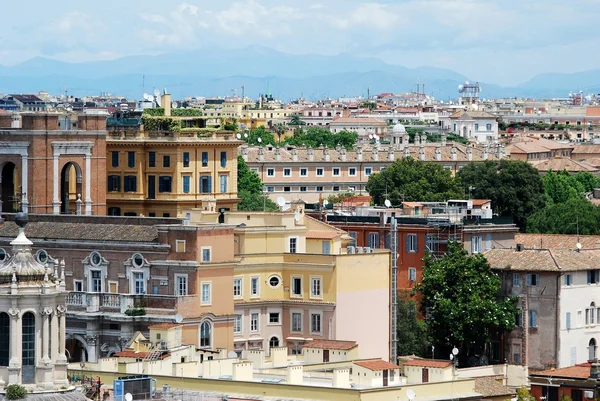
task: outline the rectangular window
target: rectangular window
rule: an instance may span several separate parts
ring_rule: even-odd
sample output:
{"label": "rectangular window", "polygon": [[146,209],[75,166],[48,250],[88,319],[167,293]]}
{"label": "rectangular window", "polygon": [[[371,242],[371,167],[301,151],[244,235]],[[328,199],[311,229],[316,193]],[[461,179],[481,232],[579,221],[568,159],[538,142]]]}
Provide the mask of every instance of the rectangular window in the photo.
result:
{"label": "rectangular window", "polygon": [[311,313],[311,333],[321,333],[321,315],[317,313]]}
{"label": "rectangular window", "polygon": [[291,331],[296,332],[301,332],[302,330],[302,313],[296,312],[292,312],[292,318]]}
{"label": "rectangular window", "polygon": [[322,241],[322,253],[325,254],[331,254],[331,242],[329,241]]}
{"label": "rectangular window", "polygon": [[482,237],[480,236],[472,236],[471,240],[472,254],[477,254],[481,253],[482,249]]}
{"label": "rectangular window", "polygon": [[182,253],[186,252],[186,240],[177,240],[175,241],[176,247],[176,253]]}
{"label": "rectangular window", "polygon": [[306,177],[308,176],[308,172],[307,168],[301,168],[300,171],[300,176],[302,177]]}
{"label": "rectangular window", "polygon": [[272,177],[276,176],[275,175],[275,171],[274,168],[268,168],[267,171],[267,176]]}
{"label": "rectangular window", "polygon": [[366,167],[364,170],[365,177],[366,175],[367,177],[371,175],[372,173],[372,168],[370,167]]}
{"label": "rectangular window", "polygon": [[156,152],[149,152],[149,167],[155,167],[156,165]]}
{"label": "rectangular window", "polygon": [[333,186],[332,189],[335,193],[336,192],[340,191],[340,186]]}
{"label": "rectangular window", "polygon": [[302,278],[300,277],[292,277],[291,282],[292,280],[291,291],[292,296],[302,296]]}
{"label": "rectangular window", "polygon": [[170,176],[159,176],[159,192],[162,193],[168,193],[172,192],[172,177]]}
{"label": "rectangular window", "polygon": [[205,247],[207,248],[202,248],[202,262],[210,262],[211,260],[211,248]]}
{"label": "rectangular window", "polygon": [[234,298],[241,298],[242,296],[242,278],[234,278],[233,283],[233,292]]}
{"label": "rectangular window", "polygon": [[220,164],[222,168],[225,168],[227,164],[227,152],[225,151],[221,151],[220,154]]}
{"label": "rectangular window", "polygon": [[340,176],[340,168],[332,168],[332,175],[335,176]]}
{"label": "rectangular window", "polygon": [[439,244],[437,236],[434,234],[426,234],[425,240],[425,244],[426,250],[432,253],[437,253],[439,249]]}
{"label": "rectangular window", "polygon": [[251,280],[251,290],[250,295],[253,296],[259,296],[259,277],[252,277]]}
{"label": "rectangular window", "polygon": [[379,233],[369,233],[368,238],[368,247],[375,248],[379,248],[380,244],[380,238]]}
{"label": "rectangular window", "polygon": [[190,188],[191,176],[186,176],[188,175],[184,176],[183,177],[183,193],[190,193]]}
{"label": "rectangular window", "polygon": [[202,304],[206,305],[211,303],[211,283],[202,283],[201,286],[201,304]]}
{"label": "rectangular window", "polygon": [[415,234],[407,234],[406,237],[406,251],[412,253],[417,252],[418,245],[417,240],[417,235]]}
{"label": "rectangular window", "polygon": [[323,177],[324,175],[324,169],[322,168],[317,168],[316,171],[316,176],[319,177]]}
{"label": "rectangular window", "polygon": [[475,131],[479,131],[479,124],[477,123],[475,123],[474,128]]}
{"label": "rectangular window", "polygon": [[233,330],[235,334],[239,334],[242,333],[242,315],[236,315],[234,321],[234,326]]}
{"label": "rectangular window", "polygon": [[131,151],[129,151],[128,154],[128,167],[131,168],[135,167],[135,152]]}
{"label": "rectangular window", "polygon": [[348,175],[351,176],[356,176],[356,168],[352,167],[348,169]]}
{"label": "rectangular window", "polygon": [[485,125],[487,126],[486,127],[487,131],[492,131],[492,125],[493,124],[489,123]]}
{"label": "rectangular window", "polygon": [[267,192],[274,192],[274,187],[272,186],[267,186]]}
{"label": "rectangular window", "polygon": [[226,175],[220,175],[220,192],[223,193],[227,193],[228,189],[228,176]]}
{"label": "rectangular window", "polygon": [[587,273],[587,283],[590,284],[595,284],[599,283],[600,275],[599,277],[600,270],[588,270]]}
{"label": "rectangular window", "polygon": [[316,191],[319,192],[323,192],[323,186],[316,186]]}
{"label": "rectangular window", "polygon": [[187,275],[175,275],[175,295],[178,296],[187,296],[188,294],[188,290]]}
{"label": "rectangular window", "polygon": [[538,274],[533,274],[531,273],[526,275],[528,276],[526,277],[528,286],[539,286],[540,282],[540,279]]}
{"label": "rectangular window", "polygon": [[529,326],[533,328],[537,328],[538,327],[537,316],[537,311],[535,310],[529,310]]}
{"label": "rectangular window", "polygon": [[571,314],[570,312],[566,312],[566,316],[565,321],[566,325],[566,329],[571,329]]}
{"label": "rectangular window", "polygon": [[137,177],[135,176],[125,176],[124,179],[124,191],[127,192],[136,192],[137,190]]}
{"label": "rectangular window", "polygon": [[118,167],[119,165],[119,153],[118,151],[114,151],[110,153],[112,154],[111,155],[112,167]]}
{"label": "rectangular window", "polygon": [[102,284],[101,271],[99,270],[92,270],[91,273],[91,292],[102,292]]}
{"label": "rectangular window", "polygon": [[322,277],[312,277],[310,278],[311,286],[311,291],[310,293],[311,297],[321,298],[322,297],[321,278]]}
{"label": "rectangular window", "polygon": [[409,278],[408,276],[409,281],[416,281],[416,268],[412,267],[409,267],[408,274]]}
{"label": "rectangular window", "polygon": [[201,156],[202,158],[202,167],[207,167],[209,159],[208,152],[202,152]]}
{"label": "rectangular window", "polygon": [[520,287],[521,285],[521,277],[519,273],[513,273],[513,287]]}
{"label": "rectangular window", "polygon": [[250,318],[250,330],[251,332],[255,332],[258,331],[259,327],[259,313],[251,313]]}
{"label": "rectangular window", "polygon": [[290,177],[291,175],[291,169],[289,168],[285,168],[284,167],[283,172],[284,177]]}
{"label": "rectangular window", "polygon": [[[163,158],[163,168],[167,168],[170,167],[170,156],[168,155],[164,155]],[[189,164],[189,152],[188,154],[188,166]],[[185,155],[184,158],[184,167],[186,167],[185,164]]]}
{"label": "rectangular window", "polygon": [[289,253],[297,253],[297,238],[289,238]]}
{"label": "rectangular window", "polygon": [[279,324],[280,322],[280,314],[277,312],[270,312],[269,315],[269,323],[272,324]]}
{"label": "rectangular window", "polygon": [[567,286],[571,286],[572,284],[572,275],[570,274],[565,274],[564,279],[564,285]]}
{"label": "rectangular window", "polygon": [[201,176],[200,179],[200,193],[212,193],[212,177],[210,176]]}
{"label": "rectangular window", "polygon": [[517,313],[515,317],[515,326],[518,327],[522,327],[523,319],[522,314],[522,310],[521,308],[517,308]]}
{"label": "rectangular window", "polygon": [[357,232],[353,232],[351,231],[347,234],[353,239],[349,244],[349,246],[356,246]]}
{"label": "rectangular window", "polygon": [[119,192],[120,190],[120,181],[121,177],[118,175],[112,175],[108,176],[107,184],[107,188],[109,192]]}
{"label": "rectangular window", "polygon": [[514,353],[513,356],[513,362],[515,365],[519,365],[520,363],[520,354],[518,353]]}
{"label": "rectangular window", "polygon": [[83,292],[83,280],[74,280],[74,284],[73,287],[75,292]]}

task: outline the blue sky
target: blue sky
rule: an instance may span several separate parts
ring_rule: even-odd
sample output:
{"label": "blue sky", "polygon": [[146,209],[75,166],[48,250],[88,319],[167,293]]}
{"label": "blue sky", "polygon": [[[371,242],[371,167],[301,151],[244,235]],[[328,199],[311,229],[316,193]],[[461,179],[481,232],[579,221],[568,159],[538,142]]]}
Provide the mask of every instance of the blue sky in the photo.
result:
{"label": "blue sky", "polygon": [[571,72],[600,68],[599,31],[595,27],[600,17],[600,1],[596,0],[348,0],[239,0],[235,1],[177,0],[105,0],[101,2],[84,0],[2,2],[3,27],[0,31],[0,64],[10,65],[38,56],[74,62],[114,58],[140,54],[153,54],[202,48],[208,46],[229,49],[251,45],[260,45],[291,53],[334,54],[344,52],[377,57],[391,63],[411,67],[426,65],[452,69],[475,80],[505,84],[522,82],[541,72]]}

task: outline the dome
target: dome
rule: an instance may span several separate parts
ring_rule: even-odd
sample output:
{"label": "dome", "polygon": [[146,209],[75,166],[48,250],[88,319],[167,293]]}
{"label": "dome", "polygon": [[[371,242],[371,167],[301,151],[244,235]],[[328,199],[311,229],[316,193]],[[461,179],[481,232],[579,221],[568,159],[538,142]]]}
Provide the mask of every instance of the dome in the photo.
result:
{"label": "dome", "polygon": [[402,134],[406,133],[406,131],[405,127],[401,124],[395,124],[392,129],[392,133],[397,134]]}

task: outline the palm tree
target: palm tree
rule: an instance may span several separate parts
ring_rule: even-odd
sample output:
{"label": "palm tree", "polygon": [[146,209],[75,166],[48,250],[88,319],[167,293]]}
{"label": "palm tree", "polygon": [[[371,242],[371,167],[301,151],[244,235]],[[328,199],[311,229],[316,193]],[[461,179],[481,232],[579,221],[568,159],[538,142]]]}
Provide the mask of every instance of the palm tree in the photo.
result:
{"label": "palm tree", "polygon": [[282,123],[278,123],[274,128],[276,135],[277,133],[278,139],[278,143],[281,143],[281,137],[285,132],[285,128],[283,124]]}
{"label": "palm tree", "polygon": [[289,125],[295,126],[306,125],[306,122],[305,122],[300,119],[300,115],[296,114],[295,114],[291,117]]}

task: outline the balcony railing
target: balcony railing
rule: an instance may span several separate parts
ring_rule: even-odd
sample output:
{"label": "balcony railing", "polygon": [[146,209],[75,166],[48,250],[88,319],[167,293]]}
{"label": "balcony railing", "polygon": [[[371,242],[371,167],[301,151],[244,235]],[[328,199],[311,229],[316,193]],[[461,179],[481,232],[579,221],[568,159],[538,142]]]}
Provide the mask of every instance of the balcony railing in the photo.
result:
{"label": "balcony railing", "polygon": [[99,312],[109,312],[126,314],[127,311],[144,310],[146,314],[156,314],[175,313],[178,297],[174,296],[160,295],[99,293],[91,292],[70,292],[67,296],[66,302],[70,312],[86,312],[90,313]]}

